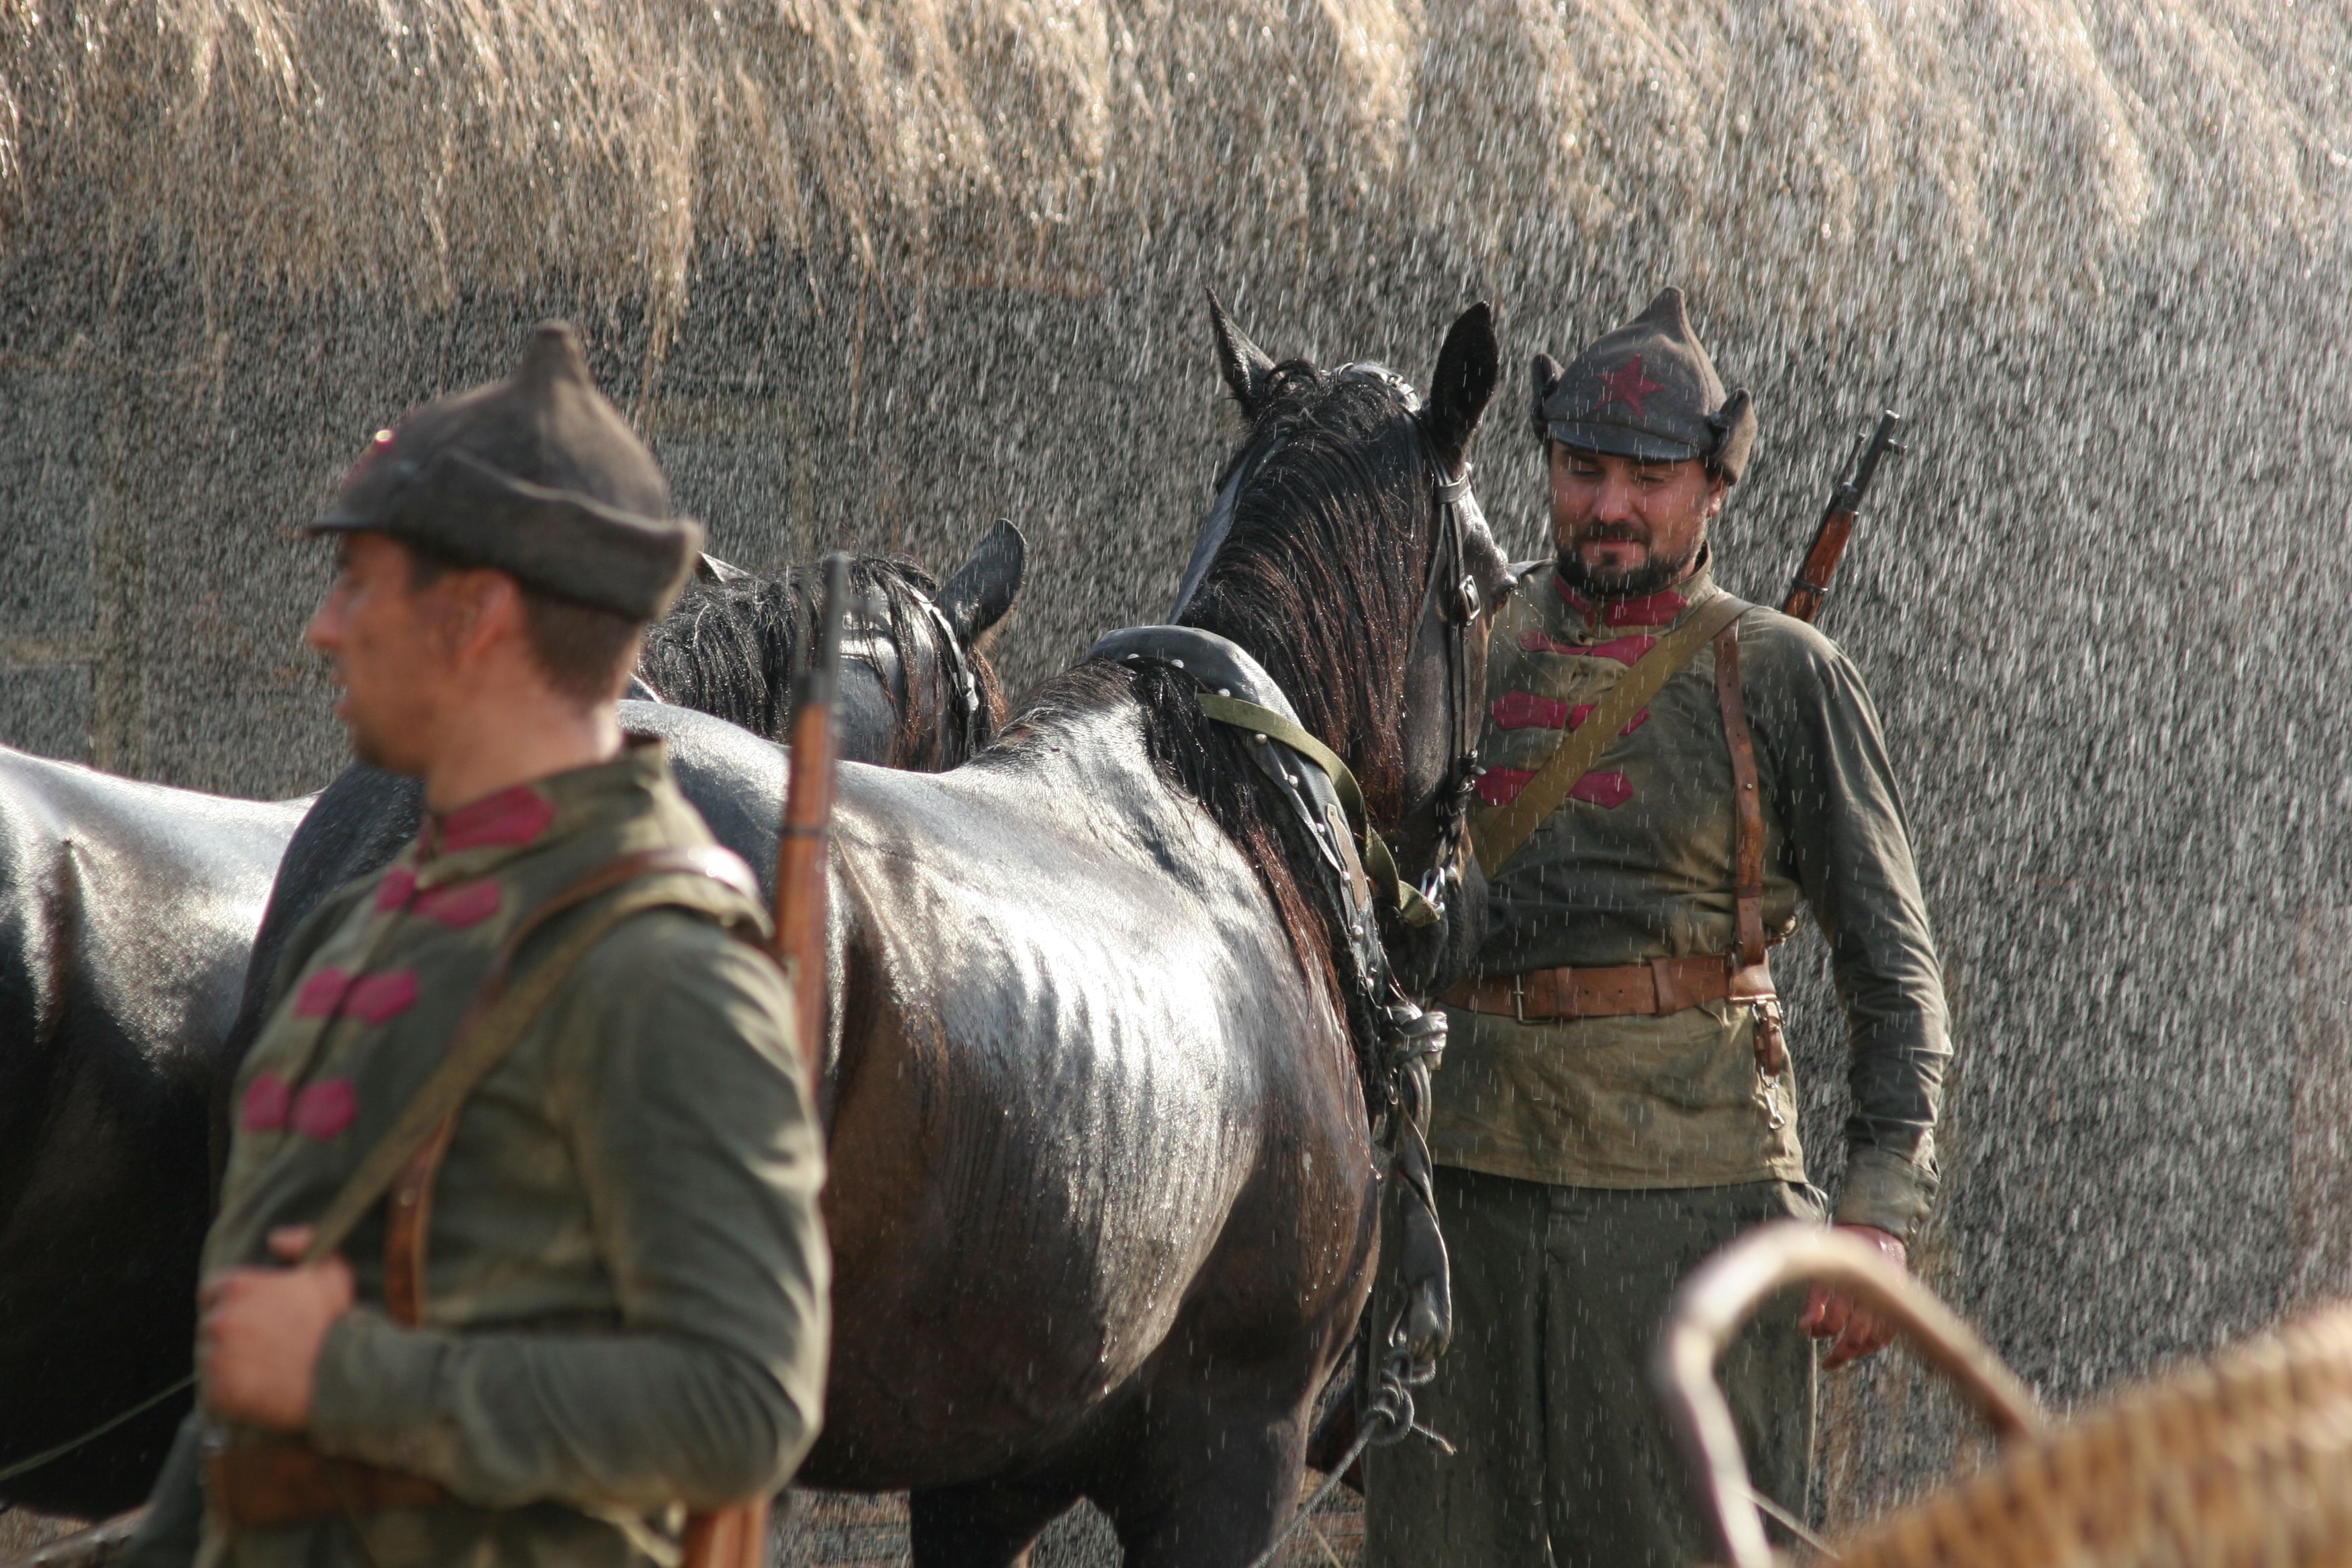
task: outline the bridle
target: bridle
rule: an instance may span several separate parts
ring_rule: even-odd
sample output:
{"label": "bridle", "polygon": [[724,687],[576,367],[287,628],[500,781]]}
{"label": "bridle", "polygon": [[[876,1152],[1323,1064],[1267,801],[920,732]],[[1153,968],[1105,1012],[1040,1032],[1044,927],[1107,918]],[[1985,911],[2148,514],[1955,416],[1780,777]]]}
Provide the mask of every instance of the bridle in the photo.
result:
{"label": "bridle", "polygon": [[[1399,915],[1408,925],[1428,925],[1442,918],[1465,874],[1472,849],[1468,828],[1470,805],[1480,772],[1477,750],[1481,696],[1467,642],[1486,607],[1467,563],[1468,531],[1484,518],[1471,488],[1472,466],[1465,461],[1458,474],[1451,474],[1423,433],[1420,440],[1432,470],[1436,536],[1431,543],[1417,626],[1434,606],[1444,625],[1452,761],[1433,798],[1432,861],[1416,888],[1401,890]],[[1239,498],[1262,468],[1286,446],[1291,431],[1279,426],[1238,460],[1205,520],[1168,618],[1176,622],[1196,594],[1235,519]],[[1409,382],[1379,363],[1356,361],[1327,373],[1335,380],[1368,383],[1381,387],[1418,422],[1423,401]]]}
{"label": "bridle", "polygon": [[[950,690],[950,702],[958,710],[959,754],[944,765],[954,767],[976,755],[982,744],[983,703],[972,658],[943,609],[927,593],[902,578],[903,584],[923,612],[934,633]],[[907,663],[902,651],[900,661],[903,673]]]}

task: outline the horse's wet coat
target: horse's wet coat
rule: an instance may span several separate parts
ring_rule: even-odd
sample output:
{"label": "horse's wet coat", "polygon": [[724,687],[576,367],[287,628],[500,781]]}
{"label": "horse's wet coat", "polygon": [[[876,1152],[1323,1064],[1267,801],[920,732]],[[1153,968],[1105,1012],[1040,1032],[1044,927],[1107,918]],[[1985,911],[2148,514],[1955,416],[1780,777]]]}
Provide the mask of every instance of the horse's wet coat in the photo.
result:
{"label": "horse's wet coat", "polygon": [[[205,1110],[215,1047],[236,1015],[247,954],[283,849],[310,802],[251,803],[147,784],[0,747],[0,1464],[68,1438],[184,1375],[193,1328],[193,1240],[205,1225]],[[80,1455],[20,1479],[6,1494],[56,1512],[105,1512],[142,1492],[183,1407],[173,1405],[136,1420]]]}

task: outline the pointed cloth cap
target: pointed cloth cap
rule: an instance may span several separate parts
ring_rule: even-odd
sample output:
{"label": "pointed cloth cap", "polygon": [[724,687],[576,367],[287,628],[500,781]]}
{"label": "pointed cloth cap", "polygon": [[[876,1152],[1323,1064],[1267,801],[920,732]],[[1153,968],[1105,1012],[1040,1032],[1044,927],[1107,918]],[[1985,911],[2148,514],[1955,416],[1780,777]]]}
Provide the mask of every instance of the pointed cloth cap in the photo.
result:
{"label": "pointed cloth cap", "polygon": [[667,484],[650,452],[594,384],[571,325],[541,324],[509,377],[427,404],[378,435],[346,477],[331,507],[310,525],[310,532],[373,531],[458,565],[497,568],[526,586],[560,598],[648,622],[665,612],[685,581],[703,541],[699,524],[672,514]]}
{"label": "pointed cloth cap", "polygon": [[1746,389],[1727,395],[1718,375],[1690,327],[1681,289],[1668,286],[1634,320],[1598,339],[1560,372],[1547,356],[1538,356],[1535,369],[1535,424],[1539,436],[1580,449],[1655,461],[1677,461],[1704,457],[1731,482],[1737,482],[1754,441],[1756,418]]}

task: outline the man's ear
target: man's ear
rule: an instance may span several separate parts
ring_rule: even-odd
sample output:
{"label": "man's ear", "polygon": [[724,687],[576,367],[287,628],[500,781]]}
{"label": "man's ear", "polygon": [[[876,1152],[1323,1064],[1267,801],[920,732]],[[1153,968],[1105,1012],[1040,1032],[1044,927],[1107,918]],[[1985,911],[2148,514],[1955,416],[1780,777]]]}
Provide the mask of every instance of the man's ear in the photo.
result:
{"label": "man's ear", "polygon": [[487,569],[448,571],[425,591],[437,639],[445,657],[460,668],[478,667],[499,646],[510,640],[528,649],[528,609],[518,584],[504,573]]}

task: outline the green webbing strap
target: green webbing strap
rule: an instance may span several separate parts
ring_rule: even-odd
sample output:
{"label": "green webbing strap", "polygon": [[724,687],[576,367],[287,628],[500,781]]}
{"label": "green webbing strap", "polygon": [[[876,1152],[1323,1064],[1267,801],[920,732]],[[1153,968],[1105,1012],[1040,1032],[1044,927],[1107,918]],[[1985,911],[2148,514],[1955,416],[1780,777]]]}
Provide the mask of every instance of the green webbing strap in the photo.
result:
{"label": "green webbing strap", "polygon": [[740,911],[745,900],[723,884],[698,874],[664,871],[649,875],[638,885],[625,885],[598,907],[587,922],[489,1005],[405,1107],[391,1130],[370,1150],[328,1205],[302,1258],[303,1262],[320,1262],[336,1249],[364,1214],[388,1190],[412,1155],[425,1144],[520,1040],[580,962],[623,921],[649,909],[678,905],[730,920]]}
{"label": "green webbing strap", "polygon": [[1211,719],[1283,743],[1314,762],[1327,773],[1350,824],[1360,837],[1366,870],[1376,887],[1392,890],[1402,920],[1410,926],[1430,925],[1438,919],[1438,910],[1416,889],[1402,879],[1389,847],[1369,824],[1360,787],[1345,763],[1319,740],[1277,711],[1244,700],[1202,692],[1199,700],[1202,712]]}
{"label": "green webbing strap", "polygon": [[1727,593],[1706,603],[1682,626],[1671,631],[1636,662],[1509,803],[1475,812],[1471,826],[1472,841],[1483,872],[1491,879],[1501,869],[1598,762],[1623,729],[1697,651],[1750,605]]}

